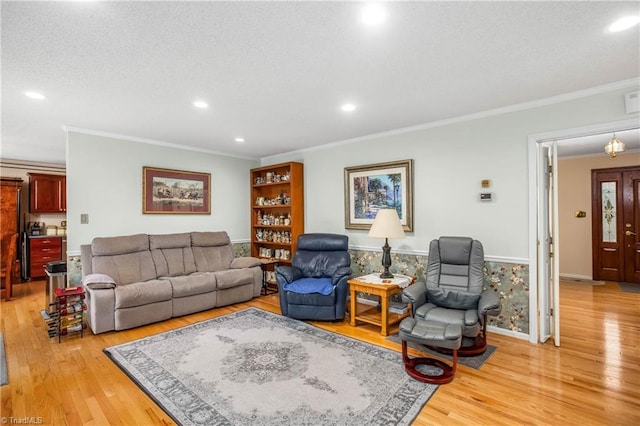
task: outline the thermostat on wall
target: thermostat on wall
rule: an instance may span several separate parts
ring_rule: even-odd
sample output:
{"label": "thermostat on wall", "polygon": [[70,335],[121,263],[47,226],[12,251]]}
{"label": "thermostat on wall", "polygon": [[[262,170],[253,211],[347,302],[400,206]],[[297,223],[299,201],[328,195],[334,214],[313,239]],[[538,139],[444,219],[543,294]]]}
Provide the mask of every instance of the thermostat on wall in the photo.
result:
{"label": "thermostat on wall", "polygon": [[480,200],[483,201],[492,201],[492,193],[481,193],[480,196]]}

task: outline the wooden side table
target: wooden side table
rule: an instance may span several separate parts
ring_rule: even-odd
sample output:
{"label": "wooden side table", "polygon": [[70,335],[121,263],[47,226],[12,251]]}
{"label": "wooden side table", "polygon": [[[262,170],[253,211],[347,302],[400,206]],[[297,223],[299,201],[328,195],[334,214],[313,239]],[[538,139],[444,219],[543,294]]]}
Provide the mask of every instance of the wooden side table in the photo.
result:
{"label": "wooden side table", "polygon": [[[413,278],[402,275],[395,275],[393,279],[389,280],[384,280],[380,279],[379,274],[369,274],[369,275],[353,278],[348,281],[350,292],[350,325],[355,326],[360,321],[381,327],[381,334],[388,337],[389,331],[389,327],[396,324],[409,315],[410,310],[401,314],[389,313],[389,298],[398,293],[413,282]],[[380,297],[381,308],[379,311],[377,306],[369,306],[364,309],[362,304],[358,305],[357,298],[358,292],[374,295]]]}
{"label": "wooden side table", "polygon": [[[261,267],[263,275],[261,295],[266,295],[270,294],[269,291],[269,282],[267,278],[267,273],[271,268],[274,272],[277,266],[279,266],[279,260],[274,258],[269,259],[267,258],[260,258],[261,263]],[[277,283],[275,283],[275,290],[272,291],[272,293],[277,293],[278,291]]]}

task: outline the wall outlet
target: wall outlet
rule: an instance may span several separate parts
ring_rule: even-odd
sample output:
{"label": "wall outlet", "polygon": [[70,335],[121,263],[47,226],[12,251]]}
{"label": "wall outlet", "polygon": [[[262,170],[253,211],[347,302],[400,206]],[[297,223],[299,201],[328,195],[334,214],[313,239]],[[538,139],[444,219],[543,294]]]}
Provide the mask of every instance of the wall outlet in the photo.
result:
{"label": "wall outlet", "polygon": [[81,224],[88,224],[89,222],[89,218],[88,214],[81,214],[80,221]]}

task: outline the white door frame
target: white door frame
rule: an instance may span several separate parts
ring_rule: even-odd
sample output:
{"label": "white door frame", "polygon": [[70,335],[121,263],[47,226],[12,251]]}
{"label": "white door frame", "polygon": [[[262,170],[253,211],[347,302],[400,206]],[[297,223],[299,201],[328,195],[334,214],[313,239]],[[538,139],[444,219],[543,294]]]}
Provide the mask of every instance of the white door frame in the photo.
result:
{"label": "white door frame", "polygon": [[[549,282],[553,285],[538,287],[538,324],[539,342],[543,343],[552,337],[557,347],[559,344],[559,322],[558,317],[559,311],[556,305],[558,289],[557,263],[559,259],[557,239],[552,236],[558,235],[557,226],[557,217],[549,214],[539,214],[538,219],[538,243],[537,268],[538,279],[543,282]],[[537,147],[540,151],[538,155],[542,163],[539,167],[538,196],[539,212],[558,212],[553,206],[557,203],[557,142],[538,143]],[[550,253],[553,253],[553,259],[550,259]]]}
{"label": "white door frame", "polygon": [[539,337],[539,313],[538,296],[542,288],[548,287],[549,283],[542,282],[537,270],[538,260],[538,220],[540,215],[549,213],[544,211],[542,203],[538,203],[538,179],[540,173],[546,173],[542,168],[543,163],[540,157],[541,150],[538,145],[545,142],[555,141],[611,132],[639,128],[638,117],[635,118],[612,122],[554,131],[530,135],[528,139],[529,196],[529,323],[529,342],[537,344]]}

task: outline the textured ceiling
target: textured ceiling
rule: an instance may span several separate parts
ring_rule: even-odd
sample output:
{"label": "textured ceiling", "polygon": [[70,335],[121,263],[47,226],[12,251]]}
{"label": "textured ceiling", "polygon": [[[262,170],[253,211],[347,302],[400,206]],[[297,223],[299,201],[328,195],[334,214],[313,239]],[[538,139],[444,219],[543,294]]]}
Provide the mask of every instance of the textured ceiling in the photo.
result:
{"label": "textured ceiling", "polygon": [[[550,97],[640,76],[639,28],[616,34],[605,33],[605,27],[620,16],[639,13],[639,2],[385,2],[388,15],[385,25],[370,29],[359,22],[361,2],[8,2],[2,1],[2,157],[21,160],[65,162],[65,136],[62,125],[177,144],[250,158],[258,158]],[[25,90],[40,90],[48,99],[38,102],[24,96]],[[208,101],[210,108],[202,111],[190,105],[196,98]],[[346,115],[339,107],[348,100],[358,108]],[[233,141],[240,135],[247,140],[241,145]]]}

